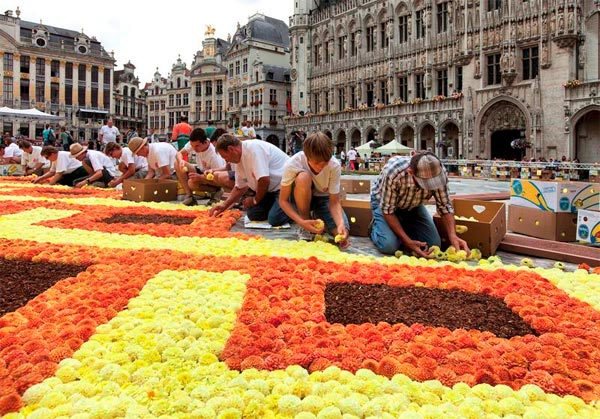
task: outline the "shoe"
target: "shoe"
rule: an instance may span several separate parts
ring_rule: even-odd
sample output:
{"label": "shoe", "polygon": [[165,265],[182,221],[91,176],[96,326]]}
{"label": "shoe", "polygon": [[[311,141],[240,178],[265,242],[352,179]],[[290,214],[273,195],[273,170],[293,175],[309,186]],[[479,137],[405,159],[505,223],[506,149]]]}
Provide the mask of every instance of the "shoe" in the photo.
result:
{"label": "shoe", "polygon": [[298,231],[298,240],[303,241],[314,241],[315,237],[315,234],[299,226]]}
{"label": "shoe", "polygon": [[193,206],[198,205],[197,200],[192,196],[188,196],[181,202],[186,206]]}

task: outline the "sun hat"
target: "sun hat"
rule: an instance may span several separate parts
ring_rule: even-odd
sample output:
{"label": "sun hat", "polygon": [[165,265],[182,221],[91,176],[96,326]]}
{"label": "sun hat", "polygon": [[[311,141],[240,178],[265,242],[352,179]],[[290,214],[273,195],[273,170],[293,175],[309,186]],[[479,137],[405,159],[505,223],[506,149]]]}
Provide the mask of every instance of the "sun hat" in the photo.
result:
{"label": "sun hat", "polygon": [[133,137],[128,143],[128,147],[134,156],[143,146],[147,144],[147,139],[139,137]]}
{"label": "sun hat", "polygon": [[69,149],[70,151],[70,156],[71,158],[75,158],[81,154],[87,151],[88,147],[82,145],[78,143],[75,143],[71,144]]}
{"label": "sun hat", "polygon": [[443,166],[440,160],[431,152],[423,152],[414,155],[411,160],[410,167],[417,183],[422,189],[429,190],[436,190],[445,186],[448,180]]}

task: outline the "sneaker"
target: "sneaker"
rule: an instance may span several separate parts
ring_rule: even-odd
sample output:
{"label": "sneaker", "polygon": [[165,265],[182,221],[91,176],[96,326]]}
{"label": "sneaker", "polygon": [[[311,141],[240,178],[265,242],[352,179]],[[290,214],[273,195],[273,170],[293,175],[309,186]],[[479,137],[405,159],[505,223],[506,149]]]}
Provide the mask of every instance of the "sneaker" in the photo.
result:
{"label": "sneaker", "polygon": [[192,196],[188,196],[181,202],[186,206],[194,206],[198,204],[196,199]]}
{"label": "sneaker", "polygon": [[211,205],[220,202],[223,195],[223,190],[221,189],[214,193],[213,193],[208,202],[208,205]]}
{"label": "sneaker", "polygon": [[298,231],[298,240],[303,241],[314,241],[315,237],[315,234],[299,226]]}

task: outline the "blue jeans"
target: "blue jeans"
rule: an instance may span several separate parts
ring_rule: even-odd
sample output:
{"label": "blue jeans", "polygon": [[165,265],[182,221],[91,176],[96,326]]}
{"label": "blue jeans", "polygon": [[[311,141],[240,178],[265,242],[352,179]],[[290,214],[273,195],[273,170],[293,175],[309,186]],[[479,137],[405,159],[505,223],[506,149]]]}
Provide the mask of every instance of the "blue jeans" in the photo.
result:
{"label": "blue jeans", "polygon": [[[430,248],[433,245],[441,246],[441,239],[432,218],[423,204],[417,207],[409,210],[396,210],[395,215],[398,219],[406,233],[411,239],[426,242]],[[370,237],[373,242],[379,251],[384,254],[392,255],[398,250],[404,250],[403,243],[399,238],[391,229],[387,223],[379,206],[379,201],[371,197],[371,208],[373,215],[373,223]]]}
{"label": "blue jeans", "polygon": [[[314,219],[322,219],[325,223],[327,232],[335,231],[337,229],[337,225],[334,220],[331,214],[329,202],[329,196],[317,196],[313,195],[311,199],[311,203],[310,208],[314,215]],[[343,217],[345,226],[349,231],[349,222],[346,215],[344,211],[342,210]]]}
{"label": "blue jeans", "polygon": [[268,192],[260,202],[255,207],[248,208],[247,213],[248,218],[252,221],[262,221],[267,220],[270,225],[275,226],[279,226],[292,221],[279,206],[279,191],[275,192]]}

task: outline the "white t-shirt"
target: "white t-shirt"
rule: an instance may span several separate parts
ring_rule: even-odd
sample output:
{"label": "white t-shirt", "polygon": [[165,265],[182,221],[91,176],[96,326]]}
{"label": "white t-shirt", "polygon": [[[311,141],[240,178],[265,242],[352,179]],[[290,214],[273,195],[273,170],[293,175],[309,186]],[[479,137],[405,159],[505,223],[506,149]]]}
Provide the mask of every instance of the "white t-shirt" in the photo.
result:
{"label": "white t-shirt", "polygon": [[225,167],[226,163],[224,159],[216,152],[214,147],[211,143],[208,148],[203,152],[197,153],[192,147],[190,142],[187,142],[183,149],[188,153],[189,157],[193,155],[195,156],[196,165],[202,170],[217,169]]}
{"label": "white t-shirt", "polygon": [[254,138],[256,135],[254,130],[253,127],[242,126],[241,129],[242,132],[244,136]]}
{"label": "white t-shirt", "polygon": [[23,150],[20,149],[16,143],[11,143],[10,145],[5,148],[5,152],[4,156],[5,158],[20,157],[23,155]]}
{"label": "white t-shirt", "polygon": [[113,160],[109,158],[106,154],[96,150],[87,150],[87,156],[94,171],[102,170],[104,167],[113,177],[119,176],[119,171],[115,166]]}
{"label": "white t-shirt", "polygon": [[353,161],[351,160],[356,160],[357,156],[357,152],[356,151],[351,149],[352,150],[349,150],[347,154],[348,160]]}
{"label": "white t-shirt", "polygon": [[284,152],[272,144],[261,140],[247,140],[241,142],[242,148],[242,154],[240,162],[236,165],[235,174],[235,183],[237,187],[242,188],[247,186],[256,191],[258,179],[268,176],[270,180],[268,191],[272,192],[279,191],[284,165],[290,159]]}
{"label": "white t-shirt", "polygon": [[106,144],[109,142],[116,142],[117,138],[120,134],[120,132],[118,128],[114,126],[110,127],[107,126],[109,125],[103,125],[98,133],[103,135],[102,140],[102,144]]}
{"label": "white t-shirt", "polygon": [[120,158],[120,162],[124,163],[126,167],[127,166],[132,163],[135,165],[135,171],[142,170],[148,170],[148,163],[146,158],[138,155],[134,156],[130,149],[125,146],[122,150],[122,154]]}
{"label": "white t-shirt", "polygon": [[70,152],[64,151],[58,151],[58,156],[56,161],[52,163],[51,170],[53,170],[57,173],[62,173],[67,174],[71,173],[83,165],[78,159],[72,158]]}
{"label": "white t-shirt", "polygon": [[158,143],[153,143],[149,144],[149,152],[147,159],[148,168],[152,168],[154,171],[158,171],[161,167],[168,166],[171,173],[174,172],[174,168],[176,157],[177,152],[171,144],[167,143],[160,142]]}
{"label": "white t-shirt", "polygon": [[339,194],[340,188],[341,167],[339,162],[336,158],[332,157],[328,163],[319,174],[315,174],[310,168],[304,152],[300,152],[295,154],[286,162],[281,182],[282,186],[287,186],[292,185],[299,173],[303,172],[307,172],[311,175],[314,187],[313,196],[327,196],[330,194]]}
{"label": "white t-shirt", "polygon": [[29,153],[23,152],[21,156],[21,165],[26,166],[29,168],[34,168],[38,163],[43,163],[43,167],[50,167],[50,162],[45,159],[41,154],[42,147],[38,146],[32,146],[32,150],[31,154]]}

